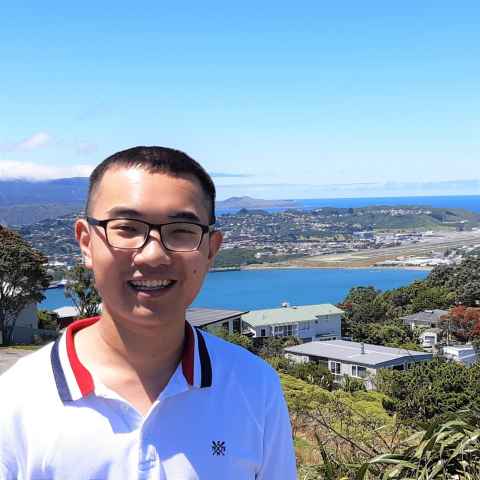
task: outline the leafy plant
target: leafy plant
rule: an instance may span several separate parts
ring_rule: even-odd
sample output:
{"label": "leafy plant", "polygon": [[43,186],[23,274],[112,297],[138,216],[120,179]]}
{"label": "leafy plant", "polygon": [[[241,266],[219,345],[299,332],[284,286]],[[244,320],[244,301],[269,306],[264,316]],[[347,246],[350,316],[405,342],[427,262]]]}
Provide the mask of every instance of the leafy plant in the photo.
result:
{"label": "leafy plant", "polygon": [[[356,479],[361,480],[369,478],[368,473],[372,467],[386,467],[381,478],[385,480],[407,480],[411,479],[424,480],[461,480],[474,480],[480,478],[480,433],[478,413],[460,412],[441,423],[434,422],[426,429],[416,433],[406,441],[408,447],[397,453],[388,453],[379,455],[365,463],[359,470]],[[376,471],[374,478],[378,478],[378,469]]]}

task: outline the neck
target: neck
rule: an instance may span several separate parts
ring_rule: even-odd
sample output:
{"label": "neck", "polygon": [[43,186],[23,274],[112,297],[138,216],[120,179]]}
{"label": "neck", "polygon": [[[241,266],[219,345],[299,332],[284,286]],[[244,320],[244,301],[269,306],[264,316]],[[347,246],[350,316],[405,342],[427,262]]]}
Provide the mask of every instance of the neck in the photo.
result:
{"label": "neck", "polygon": [[[128,319],[115,320],[108,310],[104,307],[101,319],[89,328],[83,330],[78,333],[84,332],[84,338],[88,340],[90,347],[87,347],[86,356],[92,363],[119,369],[133,370],[140,376],[146,376],[171,375],[180,361],[182,355],[185,335],[185,318],[176,320],[171,319],[167,322],[159,321],[153,329],[151,325],[145,328],[135,328],[128,323]],[[79,344],[85,347],[86,343],[79,338]]]}

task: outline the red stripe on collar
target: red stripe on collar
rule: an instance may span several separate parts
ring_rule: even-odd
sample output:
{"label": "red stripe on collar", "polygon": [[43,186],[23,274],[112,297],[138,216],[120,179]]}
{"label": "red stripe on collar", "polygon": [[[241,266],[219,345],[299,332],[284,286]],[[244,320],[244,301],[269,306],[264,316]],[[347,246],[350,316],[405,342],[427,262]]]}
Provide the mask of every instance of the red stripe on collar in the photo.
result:
{"label": "red stripe on collar", "polygon": [[80,361],[75,350],[74,339],[74,333],[82,329],[91,325],[99,320],[100,316],[74,321],[67,329],[66,334],[66,348],[69,361],[82,396],[86,396],[94,392],[94,383],[90,373]]}
{"label": "red stripe on collar", "polygon": [[184,348],[182,358],[182,370],[185,377],[189,385],[193,386],[194,382],[194,361],[195,343],[194,334],[191,325],[187,322],[185,322],[185,331]]}
{"label": "red stripe on collar", "polygon": [[[66,329],[66,348],[69,362],[82,396],[86,396],[94,392],[94,383],[91,374],[81,362],[76,353],[74,342],[74,334],[80,330],[89,326],[98,321],[102,317],[99,316],[75,321]],[[194,386],[194,368],[195,346],[195,335],[191,326],[188,322],[185,322],[185,332],[184,347],[182,355],[182,371],[189,385]]]}

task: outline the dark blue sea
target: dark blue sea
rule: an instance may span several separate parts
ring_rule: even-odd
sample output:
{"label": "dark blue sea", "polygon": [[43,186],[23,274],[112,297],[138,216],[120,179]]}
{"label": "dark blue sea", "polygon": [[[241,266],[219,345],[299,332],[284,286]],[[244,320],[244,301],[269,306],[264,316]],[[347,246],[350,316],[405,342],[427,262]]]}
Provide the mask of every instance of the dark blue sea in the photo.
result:
{"label": "dark blue sea", "polygon": [[[427,271],[397,269],[374,269],[292,269],[250,270],[223,272],[213,272],[208,275],[203,288],[193,305],[199,307],[249,310],[278,307],[283,302],[288,302],[292,305],[297,305],[327,303],[337,303],[343,300],[349,289],[355,286],[373,286],[382,290],[386,290],[409,284],[414,281],[422,279],[429,275]],[[47,299],[38,307],[48,309],[53,309],[72,304],[63,296],[63,289],[52,289],[46,291]]]}
{"label": "dark blue sea", "polygon": [[[380,205],[385,206],[427,206],[435,208],[460,208],[475,212],[480,212],[480,195],[468,195],[466,196],[427,196],[393,197],[350,198],[316,199],[301,199],[295,200],[296,204],[295,208],[309,210],[322,207],[351,208],[357,208]],[[234,213],[240,209],[237,208],[229,209],[218,209],[217,214]],[[282,211],[287,208],[268,208],[264,210],[271,212]]]}

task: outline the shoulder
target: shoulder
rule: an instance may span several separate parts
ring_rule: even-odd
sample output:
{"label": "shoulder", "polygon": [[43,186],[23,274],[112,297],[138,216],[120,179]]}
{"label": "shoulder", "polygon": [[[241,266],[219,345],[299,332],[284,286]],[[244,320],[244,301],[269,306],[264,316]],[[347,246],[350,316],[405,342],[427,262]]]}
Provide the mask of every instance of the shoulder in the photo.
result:
{"label": "shoulder", "polygon": [[200,331],[205,340],[208,352],[211,358],[213,374],[218,379],[223,380],[227,377],[234,376],[239,383],[245,386],[252,386],[255,388],[264,388],[270,391],[275,388],[279,388],[279,380],[277,372],[266,362],[263,359],[240,346],[233,344],[205,331]]}

